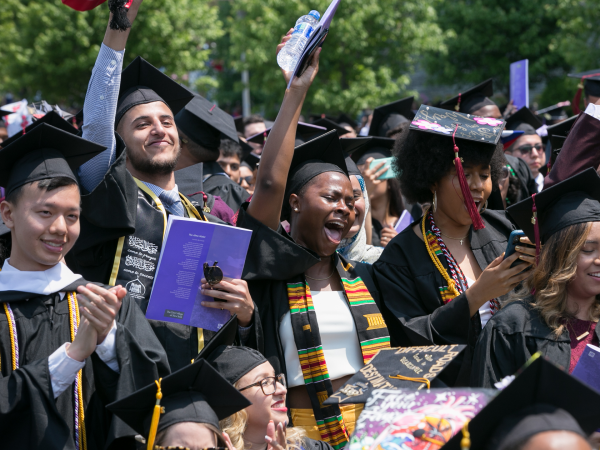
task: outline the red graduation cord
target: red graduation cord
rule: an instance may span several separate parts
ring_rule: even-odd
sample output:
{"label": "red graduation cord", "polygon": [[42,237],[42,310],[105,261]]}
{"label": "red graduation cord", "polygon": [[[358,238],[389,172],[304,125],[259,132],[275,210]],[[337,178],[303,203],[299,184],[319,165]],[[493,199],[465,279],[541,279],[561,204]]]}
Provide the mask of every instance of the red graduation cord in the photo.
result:
{"label": "red graduation cord", "polygon": [[584,83],[585,79],[597,76],[600,76],[600,73],[595,73],[591,74],[585,75],[581,78],[579,85],[578,83],[578,89],[576,93],[571,106],[574,114],[580,114],[581,111],[579,107],[580,104],[582,91],[584,87]]}
{"label": "red graduation cord", "polygon": [[460,148],[456,145],[455,136],[456,132],[460,124],[457,124],[452,136],[453,140],[455,157],[454,162],[465,205],[472,221],[475,230],[479,230],[485,228],[485,226],[479,213],[476,207],[470,191],[470,188],[465,177],[461,159],[458,153]]}

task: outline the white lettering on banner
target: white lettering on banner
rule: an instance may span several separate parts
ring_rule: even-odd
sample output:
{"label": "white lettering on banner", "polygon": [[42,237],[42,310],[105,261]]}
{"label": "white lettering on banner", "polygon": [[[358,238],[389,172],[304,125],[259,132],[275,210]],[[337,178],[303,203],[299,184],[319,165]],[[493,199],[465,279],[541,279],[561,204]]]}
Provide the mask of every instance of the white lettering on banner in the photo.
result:
{"label": "white lettering on banner", "polygon": [[151,254],[156,254],[158,251],[158,246],[154,244],[140,238],[130,235],[128,242],[129,246],[148,253]]}
{"label": "white lettering on banner", "polygon": [[128,266],[132,266],[139,270],[150,271],[155,271],[155,265],[151,262],[144,259],[132,256],[127,255],[126,257],[125,264]]}

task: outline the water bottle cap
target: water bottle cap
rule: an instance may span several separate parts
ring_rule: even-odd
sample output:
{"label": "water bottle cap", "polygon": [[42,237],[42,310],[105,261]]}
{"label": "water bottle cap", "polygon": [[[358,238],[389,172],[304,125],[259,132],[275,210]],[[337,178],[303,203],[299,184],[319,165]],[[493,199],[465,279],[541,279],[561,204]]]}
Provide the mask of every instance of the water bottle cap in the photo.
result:
{"label": "water bottle cap", "polygon": [[315,10],[311,10],[308,15],[312,16],[318,20],[320,19],[320,14],[319,12]]}

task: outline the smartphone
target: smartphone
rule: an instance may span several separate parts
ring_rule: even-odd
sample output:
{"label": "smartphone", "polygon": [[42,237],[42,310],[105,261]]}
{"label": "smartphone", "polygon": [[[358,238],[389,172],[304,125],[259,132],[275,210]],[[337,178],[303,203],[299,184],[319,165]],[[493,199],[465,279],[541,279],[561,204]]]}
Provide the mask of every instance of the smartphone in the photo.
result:
{"label": "smartphone", "polygon": [[[525,245],[520,242],[520,238],[526,236],[522,230],[514,230],[510,234],[505,252],[505,259],[513,255],[516,251],[516,246],[521,245]],[[525,261],[518,259],[512,263],[510,267],[514,267],[525,262]]]}
{"label": "smartphone", "polygon": [[371,162],[369,166],[370,169],[373,170],[383,161],[384,165],[376,171],[385,169],[387,166],[388,170],[378,177],[379,180],[384,180],[393,178],[397,177],[392,164],[393,157],[388,157],[386,158],[376,159]]}

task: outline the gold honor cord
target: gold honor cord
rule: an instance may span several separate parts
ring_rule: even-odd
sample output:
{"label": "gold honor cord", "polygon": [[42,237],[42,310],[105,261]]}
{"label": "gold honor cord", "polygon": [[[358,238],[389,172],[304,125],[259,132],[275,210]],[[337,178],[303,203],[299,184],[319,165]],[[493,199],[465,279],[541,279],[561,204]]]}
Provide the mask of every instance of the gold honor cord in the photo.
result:
{"label": "gold honor cord", "polygon": [[416,382],[423,383],[427,385],[427,389],[430,389],[430,383],[429,379],[425,378],[411,377],[407,377],[399,374],[397,375],[389,375],[389,378]]}

